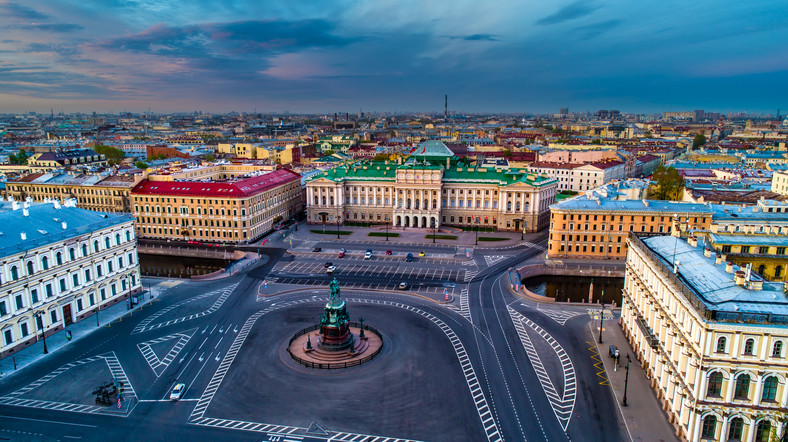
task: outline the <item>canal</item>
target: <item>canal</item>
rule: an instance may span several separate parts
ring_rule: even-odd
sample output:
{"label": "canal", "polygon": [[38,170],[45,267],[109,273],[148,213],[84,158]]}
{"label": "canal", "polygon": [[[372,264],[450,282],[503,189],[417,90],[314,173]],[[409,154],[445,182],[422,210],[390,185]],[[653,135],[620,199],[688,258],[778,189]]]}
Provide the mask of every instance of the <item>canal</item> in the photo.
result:
{"label": "canal", "polygon": [[593,279],[593,303],[597,303],[601,296],[604,303],[609,304],[614,301],[620,307],[622,300],[623,278],[569,276],[547,275],[539,275],[524,280],[523,285],[530,291],[536,294],[553,298],[560,302],[589,302],[589,288]]}
{"label": "canal", "polygon": [[198,258],[145,254],[139,254],[139,261],[142,274],[146,276],[157,276],[187,278],[194,276],[209,274],[224,269],[231,264],[231,260]]}

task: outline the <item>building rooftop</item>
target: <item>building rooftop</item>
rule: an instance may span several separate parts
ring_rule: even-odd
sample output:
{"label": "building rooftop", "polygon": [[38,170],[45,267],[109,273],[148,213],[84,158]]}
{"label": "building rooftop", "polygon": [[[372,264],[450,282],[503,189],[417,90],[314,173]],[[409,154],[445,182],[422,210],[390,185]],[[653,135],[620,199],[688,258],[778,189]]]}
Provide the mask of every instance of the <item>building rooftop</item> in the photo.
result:
{"label": "building rooftop", "polygon": [[728,234],[710,234],[710,242],[714,244],[725,245],[740,245],[769,246],[788,247],[788,236],[782,235],[768,235],[750,234],[746,235]]}
{"label": "building rooftop", "polygon": [[[58,241],[87,234],[96,230],[135,220],[131,214],[107,213],[99,212],[51,203],[31,203],[28,208],[24,209],[24,203],[1,202],[0,207],[0,258],[20,253]],[[12,210],[15,205],[18,210]],[[24,232],[25,239],[21,238]]]}
{"label": "building rooftop", "polygon": [[300,175],[287,169],[280,169],[251,177],[218,182],[208,180],[202,181],[155,181],[143,180],[132,189],[132,194],[187,196],[236,198],[251,196],[292,181],[300,180]]}
{"label": "building rooftop", "polygon": [[[750,277],[752,281],[763,282],[763,290],[755,290],[734,284],[734,274],[726,272],[726,263],[716,265],[714,257],[708,258],[704,256],[702,248],[690,246],[687,242],[672,236],[658,236],[639,239],[663,265],[663,270],[673,277],[674,260],[679,263],[675,278],[690,291],[684,293],[695,306],[698,300],[702,303],[701,313],[708,319],[724,322],[739,322],[788,323],[788,299],[783,292],[781,283],[765,283],[760,276],[753,272]],[[732,271],[745,270],[734,265]]]}

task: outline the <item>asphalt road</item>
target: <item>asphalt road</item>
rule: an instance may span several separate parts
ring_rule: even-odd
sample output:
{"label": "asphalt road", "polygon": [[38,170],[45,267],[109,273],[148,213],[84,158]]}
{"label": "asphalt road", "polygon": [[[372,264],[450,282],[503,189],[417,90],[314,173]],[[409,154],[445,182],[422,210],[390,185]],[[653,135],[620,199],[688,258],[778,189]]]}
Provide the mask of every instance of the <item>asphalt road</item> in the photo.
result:
{"label": "asphalt road", "polygon": [[[593,365],[598,362],[587,325],[592,318],[584,307],[535,305],[515,296],[509,288],[507,269],[540,252],[539,248],[523,247],[501,251],[476,249],[470,261],[430,258],[430,254],[453,254],[453,246],[423,247],[429,257],[412,263],[381,257],[367,261],[352,257],[341,260],[327,254],[287,254],[282,248],[264,248],[271,260],[227,279],[207,282],[189,281],[174,287],[147,308],[75,342],[0,383],[0,439],[21,440],[256,440],[296,442],[300,441],[469,440],[557,441],[562,440],[627,440],[606,379]],[[295,331],[316,323],[326,298],[329,278],[322,267],[326,260],[334,261],[352,319],[362,316],[384,334],[384,352],[367,365],[334,372],[309,370],[292,362],[283,347]],[[87,391],[112,377],[128,380],[126,400],[121,407],[96,407]],[[426,293],[448,286],[457,287],[456,300],[448,306],[388,289],[403,279]],[[285,292],[264,298],[257,296],[263,280],[274,282]],[[177,402],[168,401],[169,390],[177,381],[187,385],[183,398]],[[332,242],[323,248],[367,249],[363,244]],[[330,431],[327,436],[305,431],[313,421]],[[414,251],[407,246],[390,246],[396,253]]]}

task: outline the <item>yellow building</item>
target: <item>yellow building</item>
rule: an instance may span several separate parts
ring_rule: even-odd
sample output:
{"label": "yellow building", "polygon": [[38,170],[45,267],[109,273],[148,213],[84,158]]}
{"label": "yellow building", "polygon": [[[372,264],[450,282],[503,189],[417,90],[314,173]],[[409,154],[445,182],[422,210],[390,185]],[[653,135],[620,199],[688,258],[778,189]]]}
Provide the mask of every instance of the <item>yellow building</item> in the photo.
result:
{"label": "yellow building", "polygon": [[247,243],[270,231],[275,223],[284,219],[290,219],[303,211],[303,207],[300,175],[287,169],[281,169],[269,172],[257,171],[242,175],[235,175],[231,171],[220,169],[212,175],[203,171],[185,171],[181,173],[195,173],[197,178],[172,180],[170,175],[152,175],[138,184],[132,191],[132,201],[137,233],[140,238],[169,240],[176,239],[223,243]]}
{"label": "yellow building", "polygon": [[143,175],[120,175],[61,173],[46,173],[44,174],[31,174],[20,179],[7,182],[6,187],[7,195],[17,200],[25,200],[30,197],[34,202],[42,202],[50,200],[57,200],[63,203],[67,199],[75,199],[78,207],[90,210],[105,212],[131,212],[131,189],[142,180]]}
{"label": "yellow building", "polygon": [[622,309],[621,324],[638,360],[642,365],[678,436],[687,441],[774,441],[783,436],[788,400],[788,367],[785,363],[788,343],[788,303],[785,284],[767,282],[737,266],[729,265],[709,250],[701,250],[695,241],[686,242],[671,236],[642,238],[630,233]]}
{"label": "yellow building", "polygon": [[724,256],[726,260],[743,267],[749,266],[762,277],[771,281],[786,281],[786,268],[788,268],[788,237],[781,235],[752,234],[746,235],[717,233],[709,235],[708,246],[718,254]]}

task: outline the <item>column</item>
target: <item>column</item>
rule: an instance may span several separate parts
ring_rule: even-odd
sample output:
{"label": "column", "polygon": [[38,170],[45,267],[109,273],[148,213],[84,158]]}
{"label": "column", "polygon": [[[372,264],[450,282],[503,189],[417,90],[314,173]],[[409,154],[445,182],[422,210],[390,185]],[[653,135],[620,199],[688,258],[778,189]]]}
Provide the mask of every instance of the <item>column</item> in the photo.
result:
{"label": "column", "polygon": [[723,418],[721,425],[720,431],[720,439],[719,437],[720,442],[727,442],[728,433],[728,426],[730,417],[728,415],[724,415]]}
{"label": "column", "polygon": [[758,374],[753,400],[752,402],[754,406],[758,406],[760,403],[762,395],[763,380],[763,376],[762,374]]}
{"label": "column", "polygon": [[498,209],[499,213],[505,213],[505,192],[501,191],[499,191],[498,196]]}
{"label": "column", "polygon": [[732,402],[736,383],[732,373],[731,373],[729,377],[729,381],[727,383],[727,389],[724,393],[725,401],[729,403]]}
{"label": "column", "polygon": [[[704,370],[699,370],[700,374],[699,385],[700,389],[695,396],[699,399],[702,399],[706,397],[706,392],[708,380],[708,373]],[[695,385],[694,383],[690,385]]]}
{"label": "column", "polygon": [[313,204],[313,199],[314,187],[308,186],[307,189],[307,204],[308,206],[312,206]]}
{"label": "column", "polygon": [[783,385],[782,392],[782,397],[780,401],[781,407],[784,408],[788,407],[788,385]]}
{"label": "column", "polygon": [[692,423],[692,428],[688,430],[688,435],[691,434],[690,441],[695,441],[699,440],[700,434],[701,422],[701,418],[700,414],[696,414],[694,418],[695,419],[691,419]]}
{"label": "column", "polygon": [[750,441],[754,440],[755,432],[756,427],[755,416],[747,416],[750,418],[750,422],[749,427],[747,432],[747,436],[745,440]]}

